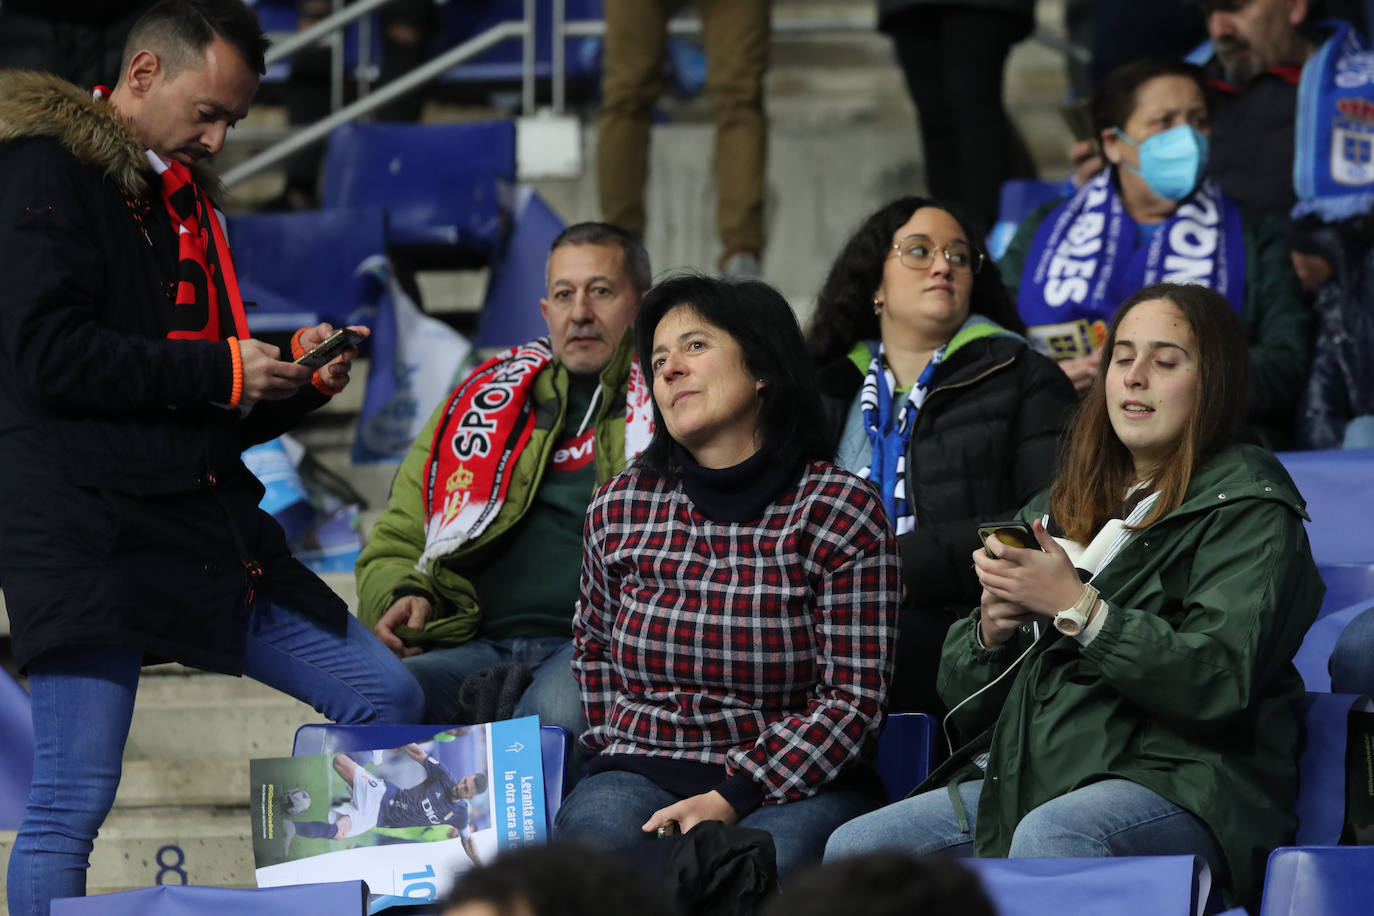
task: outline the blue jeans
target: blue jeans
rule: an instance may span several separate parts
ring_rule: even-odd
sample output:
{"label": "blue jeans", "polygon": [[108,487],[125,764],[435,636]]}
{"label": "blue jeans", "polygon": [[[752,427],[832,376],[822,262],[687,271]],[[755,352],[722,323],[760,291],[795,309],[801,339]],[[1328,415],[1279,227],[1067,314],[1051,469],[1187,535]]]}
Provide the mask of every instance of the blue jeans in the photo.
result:
{"label": "blue jeans", "polygon": [[[578,842],[596,849],[612,850],[643,841],[649,836],[639,829],[655,811],[679,801],[682,797],[664,789],[644,775],[621,771],[605,771],[585,777],[565,800],[556,817],[555,831],[557,839]],[[805,800],[763,806],[738,821],[743,826],[768,831],[776,844],[778,875],[783,880],[800,868],[820,860],[827,838],[836,827],[874,808],[870,797],[857,792],[842,789],[820,793]]]}
{"label": "blue jeans", "polygon": [[1374,415],[1361,415],[1349,421],[1345,429],[1342,446],[1343,449],[1351,449],[1374,448]]}
{"label": "blue jeans", "polygon": [[578,685],[571,669],[573,650],[571,637],[551,636],[499,640],[477,639],[453,647],[429,650],[406,660],[406,664],[425,694],[425,722],[444,725],[467,724],[453,721],[463,680],[479,671],[502,663],[521,662],[533,672],[533,679],[514,709],[514,717],[537,715],[541,724],[563,727],[570,737],[570,751],[564,774],[564,792],[570,791],[580,778],[583,766],[590,756],[577,739],[587,728]]}
{"label": "blue jeans", "polygon": [[1374,696],[1374,606],[1355,615],[1340,634],[1330,657],[1331,689],[1333,693],[1350,693]]}
{"label": "blue jeans", "polygon": [[[143,659],[141,649],[122,647],[75,647],[46,652],[28,666],[35,735],[34,771],[28,804],[8,865],[8,906],[14,916],[47,916],[52,898],[84,895],[89,856],[95,836],[113,804]],[[350,615],[345,632],[325,631],[311,615],[263,602],[251,606],[244,635],[244,674],[307,702],[329,719],[344,723],[410,723],[419,721],[423,700],[418,686],[401,663],[366,627]]]}
{"label": "blue jeans", "polygon": [[[1148,789],[1125,780],[1111,778],[1064,794],[1033,809],[1016,825],[1008,855],[1012,858],[1098,857],[1160,855],[1200,855],[1210,866],[1216,885],[1224,885],[1228,874],[1221,852],[1207,827],[1197,818]],[[827,861],[883,849],[895,849],[919,857],[939,854],[971,858],[982,779],[959,785],[959,794],[968,819],[969,831],[962,830],[947,789],[942,788],[896,802],[841,826],[831,836],[824,852]]]}
{"label": "blue jeans", "polygon": [[429,650],[406,660],[407,666],[422,688],[425,699],[425,721],[436,724],[453,725],[453,716],[458,707],[459,692],[465,679],[481,670],[505,663],[521,662],[535,675],[516,706],[515,716],[538,715],[542,724],[563,726],[574,741],[586,728],[578,687],[571,668],[573,649],[571,637],[550,636],[499,640],[475,639],[457,646]]}

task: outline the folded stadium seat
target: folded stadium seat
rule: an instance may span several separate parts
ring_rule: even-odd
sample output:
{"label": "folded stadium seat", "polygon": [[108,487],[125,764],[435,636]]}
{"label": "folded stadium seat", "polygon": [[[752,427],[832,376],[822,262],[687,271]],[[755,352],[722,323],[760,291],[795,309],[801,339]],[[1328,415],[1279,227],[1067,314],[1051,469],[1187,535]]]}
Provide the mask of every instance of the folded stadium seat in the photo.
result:
{"label": "folded stadium seat", "polygon": [[[440,37],[433,51],[434,55],[460,44],[499,24],[524,19],[524,0],[485,0],[481,3],[446,3],[439,7],[441,16]],[[522,78],[522,43],[517,40],[507,40],[446,71],[439,81],[486,84],[518,84]],[[599,39],[581,37],[565,39],[564,63],[568,83],[595,86],[599,77],[599,55],[587,54],[585,48],[591,44],[599,44]],[[552,0],[536,0],[535,77],[548,80],[552,73]],[[602,0],[565,0],[565,21],[599,21],[604,18]]]}
{"label": "folded stadium seat", "polygon": [[474,341],[478,348],[507,348],[547,334],[547,327],[536,304],[546,295],[546,263],[553,240],[565,228],[562,220],[531,186],[521,185],[516,188],[512,228],[491,271]]}
{"label": "folded stadium seat", "polygon": [[1313,847],[1288,847],[1275,850],[1268,860],[1259,916],[1353,916],[1370,913],[1374,890],[1374,846],[1317,846]]}
{"label": "folded stadium seat", "polygon": [[1299,764],[1298,828],[1295,839],[1300,846],[1335,844],[1340,838],[1346,810],[1346,753],[1348,734],[1348,717],[1353,707],[1367,703],[1362,697],[1345,694],[1316,693],[1308,691],[1304,700],[1305,742]]}
{"label": "folded stadium seat", "polygon": [[1019,224],[1039,206],[1066,196],[1070,191],[1063,182],[1047,181],[1032,179],[1013,179],[1004,182],[1000,190],[997,220],[986,240],[988,252],[994,261],[1000,259],[1014,236]]}
{"label": "folded stadium seat", "polygon": [[378,207],[275,213],[234,214],[229,217],[227,230],[243,300],[257,304],[247,309],[248,326],[256,334],[264,332],[288,332],[326,320],[338,327],[348,322],[361,303],[365,280],[356,273],[361,262],[386,250],[386,214]]}
{"label": "folded stadium seat", "polygon": [[1319,572],[1327,588],[1318,618],[1356,604],[1366,607],[1374,603],[1374,562],[1364,563],[1344,563],[1319,565]]}
{"label": "folded stadium seat", "polygon": [[511,120],[446,124],[351,123],[338,127],[330,134],[325,160],[322,205],[326,210],[344,207],[375,207],[387,210],[389,249],[399,263],[412,268],[439,267],[483,267],[494,258],[506,229],[507,203],[515,177],[515,124]]}
{"label": "folded stadium seat", "polygon": [[1305,500],[1310,518],[1307,528],[1313,556],[1320,565],[1341,564],[1362,564],[1374,562],[1374,541],[1367,536],[1374,513],[1374,487],[1369,486],[1374,477],[1374,449],[1278,453],[1279,457]]}
{"label": "folded stadium seat", "polygon": [[23,817],[32,776],[34,743],[30,695],[6,672],[0,672],[0,830],[17,830]]}
{"label": "folded stadium seat", "polygon": [[[381,748],[395,748],[409,743],[427,740],[450,726],[412,725],[369,725],[311,724],[299,727],[293,741],[292,756],[302,756]],[[550,832],[562,800],[563,775],[569,750],[568,732],[558,726],[540,725],[540,738],[543,767],[547,825]]]}
{"label": "folded stadium seat", "polygon": [[330,883],[299,885],[259,889],[229,889],[195,886],[169,885],[111,894],[53,900],[51,906],[51,916],[188,916],[299,916],[304,913],[364,916],[367,912],[367,887],[361,880]]}
{"label": "folded stadium seat", "polygon": [[905,797],[928,776],[934,759],[938,728],[935,718],[925,713],[906,712],[890,714],[878,745],[877,767],[886,789],[889,803]]}
{"label": "folded stadium seat", "polygon": [[959,863],[977,873],[1000,916],[1044,916],[1082,913],[1097,916],[1158,916],[1162,914],[1202,914],[1212,883],[1210,869],[1199,856],[1159,856],[1153,857],[1081,858],[959,859]]}

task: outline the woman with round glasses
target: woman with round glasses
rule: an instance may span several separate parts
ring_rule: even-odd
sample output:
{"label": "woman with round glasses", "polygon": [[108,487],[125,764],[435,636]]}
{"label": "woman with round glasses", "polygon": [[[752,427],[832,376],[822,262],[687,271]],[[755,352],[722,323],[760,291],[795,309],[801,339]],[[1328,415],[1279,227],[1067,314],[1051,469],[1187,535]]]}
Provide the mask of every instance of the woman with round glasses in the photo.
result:
{"label": "woman with round glasses", "polygon": [[1036,347],[1056,358],[1081,395],[1094,378],[1107,323],[1116,305],[1145,285],[1163,281],[1200,284],[1220,292],[1238,313],[1245,329],[1256,380],[1244,427],[1245,438],[1278,449],[1289,442],[1295,406],[1307,376],[1312,316],[1303,304],[1283,225],[1274,217],[1240,206],[1204,176],[1209,150],[1207,93],[1202,70],[1183,61],[1146,59],[1124,65],[1107,76],[1091,103],[1092,117],[1108,166],[1068,199],[1037,209],[1021,225],[998,266]]}
{"label": "woman with round glasses", "polygon": [[980,522],[1005,519],[1050,481],[1059,439],[1076,400],[1070,383],[1049,359],[1029,349],[1012,302],[974,234],[947,208],[925,199],[906,196],[870,215],[841,250],[820,293],[807,344],[817,366],[826,416],[839,465],[874,481],[899,540],[904,584],[894,682],[888,696],[892,710],[940,711],[934,684],[939,651],[947,627],[977,603],[979,588],[968,562]]}

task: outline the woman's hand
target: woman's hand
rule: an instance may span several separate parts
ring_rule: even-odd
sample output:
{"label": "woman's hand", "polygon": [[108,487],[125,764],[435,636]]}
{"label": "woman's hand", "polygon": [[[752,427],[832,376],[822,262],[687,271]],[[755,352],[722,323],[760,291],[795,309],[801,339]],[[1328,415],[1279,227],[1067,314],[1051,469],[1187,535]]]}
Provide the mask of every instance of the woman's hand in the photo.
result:
{"label": "woman's hand", "polygon": [[725,798],[716,790],[686,798],[653,813],[641,829],[647,833],[654,833],[667,822],[675,821],[684,834],[701,822],[709,820],[719,820],[731,825],[738,821],[738,814]]}
{"label": "woman's hand", "polygon": [[[1011,639],[1017,628],[1033,619],[1037,615],[1013,603],[1000,599],[984,588],[980,602],[980,636],[983,647],[989,649],[999,648]],[[980,547],[976,553],[983,553]]]}
{"label": "woman's hand", "polygon": [[1059,367],[1064,371],[1073,385],[1076,392],[1081,397],[1089,390],[1097,373],[1101,355],[1099,351],[1095,351],[1087,356],[1063,360],[1058,363]]}
{"label": "woman's hand", "polygon": [[997,546],[998,558],[994,559],[982,549],[974,550],[974,563],[977,576],[985,591],[993,597],[1044,617],[1052,617],[1060,611],[1073,606],[1082,594],[1083,584],[1063,548],[1048,534],[1040,520],[1036,518],[1031,529],[1042,549],[1019,548],[999,542]]}

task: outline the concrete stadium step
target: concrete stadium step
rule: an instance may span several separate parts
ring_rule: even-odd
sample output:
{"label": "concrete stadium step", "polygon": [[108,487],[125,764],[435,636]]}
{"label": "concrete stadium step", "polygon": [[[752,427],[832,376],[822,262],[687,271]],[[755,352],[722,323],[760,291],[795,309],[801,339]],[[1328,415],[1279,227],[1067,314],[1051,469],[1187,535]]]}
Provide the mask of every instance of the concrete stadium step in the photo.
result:
{"label": "concrete stadium step", "polygon": [[[108,893],[165,884],[192,884],[235,888],[256,886],[250,836],[250,816],[246,803],[239,809],[177,806],[131,812],[116,809],[107,820],[95,842],[87,878],[88,894]],[[7,861],[13,847],[15,831],[0,832],[0,859]],[[4,883],[4,874],[0,871],[0,883]]]}
{"label": "concrete stadium step", "polygon": [[289,756],[296,729],[304,724],[326,721],[309,706],[250,679],[194,672],[179,666],[161,666],[150,670],[141,678],[125,757],[126,761],[160,761],[237,760],[245,766],[252,757]]}

